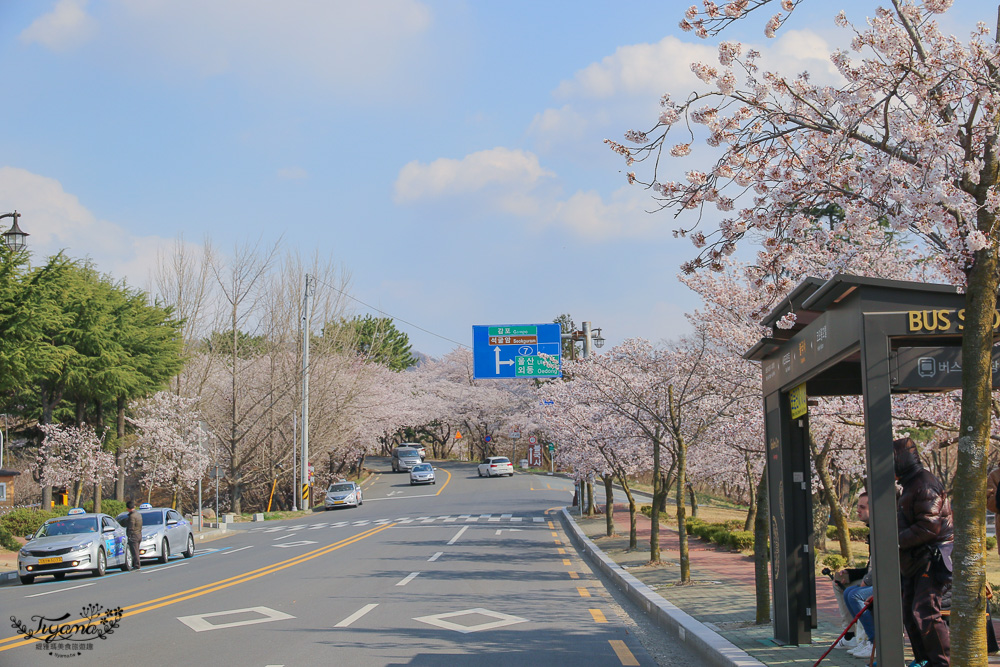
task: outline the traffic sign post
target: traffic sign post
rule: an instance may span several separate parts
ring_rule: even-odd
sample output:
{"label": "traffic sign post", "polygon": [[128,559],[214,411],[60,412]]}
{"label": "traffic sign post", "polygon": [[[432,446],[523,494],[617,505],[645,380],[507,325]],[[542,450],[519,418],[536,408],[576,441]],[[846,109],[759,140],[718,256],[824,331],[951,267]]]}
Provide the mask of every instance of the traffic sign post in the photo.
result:
{"label": "traffic sign post", "polygon": [[555,448],[554,443],[549,442],[548,445],[548,449],[550,457],[550,471],[549,475],[554,475],[554,452]]}
{"label": "traffic sign post", "polygon": [[473,325],[474,379],[522,378],[561,378],[561,332],[560,325],[554,323],[529,325]]}

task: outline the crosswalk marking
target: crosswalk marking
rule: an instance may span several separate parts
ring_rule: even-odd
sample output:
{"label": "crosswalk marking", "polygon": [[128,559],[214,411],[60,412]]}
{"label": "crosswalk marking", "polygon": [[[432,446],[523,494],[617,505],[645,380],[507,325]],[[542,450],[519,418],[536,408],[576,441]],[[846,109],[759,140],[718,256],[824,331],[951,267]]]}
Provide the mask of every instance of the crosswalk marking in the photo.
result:
{"label": "crosswalk marking", "polygon": [[464,519],[465,523],[477,523],[481,520],[492,523],[524,523],[530,520],[533,524],[544,523],[546,519],[538,516],[528,517],[505,513],[500,515],[486,514],[474,515],[464,514],[456,516],[448,515],[436,516],[400,517],[396,519],[387,518],[375,519],[361,519],[353,521],[342,521],[331,523],[321,522],[313,524],[301,524],[290,526],[263,526],[249,529],[247,533],[282,533],[284,538],[297,530],[307,529],[312,530],[321,530],[325,528],[342,528],[347,526],[360,527],[368,525],[384,525],[389,523],[408,524],[454,523]]}

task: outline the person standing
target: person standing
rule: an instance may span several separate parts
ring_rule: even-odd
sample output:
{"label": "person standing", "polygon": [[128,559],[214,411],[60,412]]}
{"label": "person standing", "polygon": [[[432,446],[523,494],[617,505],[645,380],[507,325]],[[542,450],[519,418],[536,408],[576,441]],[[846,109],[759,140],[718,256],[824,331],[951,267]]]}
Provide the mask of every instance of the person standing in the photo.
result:
{"label": "person standing", "polygon": [[134,501],[130,500],[126,503],[128,514],[126,521],[126,534],[128,543],[128,547],[132,555],[132,570],[140,570],[140,559],[139,548],[141,540],[142,528],[142,521],[141,514],[136,510]]}
{"label": "person standing", "polygon": [[893,441],[895,475],[901,490],[897,503],[897,520],[902,588],[903,621],[913,651],[915,664],[925,663],[927,667],[945,667],[949,665],[950,638],[948,627],[941,615],[940,600],[944,585],[950,581],[953,526],[951,507],[942,484],[932,473],[923,467],[915,442],[910,437]]}

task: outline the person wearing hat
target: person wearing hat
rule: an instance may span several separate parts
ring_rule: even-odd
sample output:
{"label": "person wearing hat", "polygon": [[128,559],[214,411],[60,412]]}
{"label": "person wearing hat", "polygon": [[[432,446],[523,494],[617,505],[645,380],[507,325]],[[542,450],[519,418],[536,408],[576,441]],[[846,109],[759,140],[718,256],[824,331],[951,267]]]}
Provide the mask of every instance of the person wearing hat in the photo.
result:
{"label": "person wearing hat", "polygon": [[142,530],[142,521],[141,514],[137,511],[133,500],[128,500],[126,506],[128,513],[126,520],[126,534],[128,543],[128,547],[132,554],[132,570],[140,570],[140,559],[139,548],[141,540]]}

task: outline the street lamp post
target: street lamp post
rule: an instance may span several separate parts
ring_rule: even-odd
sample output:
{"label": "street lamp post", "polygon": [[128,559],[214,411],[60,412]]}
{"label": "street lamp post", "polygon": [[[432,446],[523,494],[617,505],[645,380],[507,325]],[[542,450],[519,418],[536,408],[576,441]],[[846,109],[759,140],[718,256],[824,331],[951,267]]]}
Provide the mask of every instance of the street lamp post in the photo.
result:
{"label": "street lamp post", "polygon": [[[583,341],[583,358],[587,359],[590,355],[593,347],[602,348],[606,340],[601,334],[601,328],[593,329],[590,321],[584,321],[582,325],[582,331],[577,331],[561,334],[561,338],[571,340],[571,358],[575,358],[575,343]],[[589,499],[588,508],[588,515],[593,512],[593,482],[580,480],[577,493],[579,514],[583,516],[583,508],[585,491],[590,492],[586,494]]]}
{"label": "street lamp post", "polygon": [[0,220],[7,218],[13,218],[13,222],[9,230],[3,233],[4,241],[5,244],[11,252],[18,252],[26,247],[26,237],[30,235],[20,229],[17,221],[21,214],[16,211],[10,213],[0,214]]}

